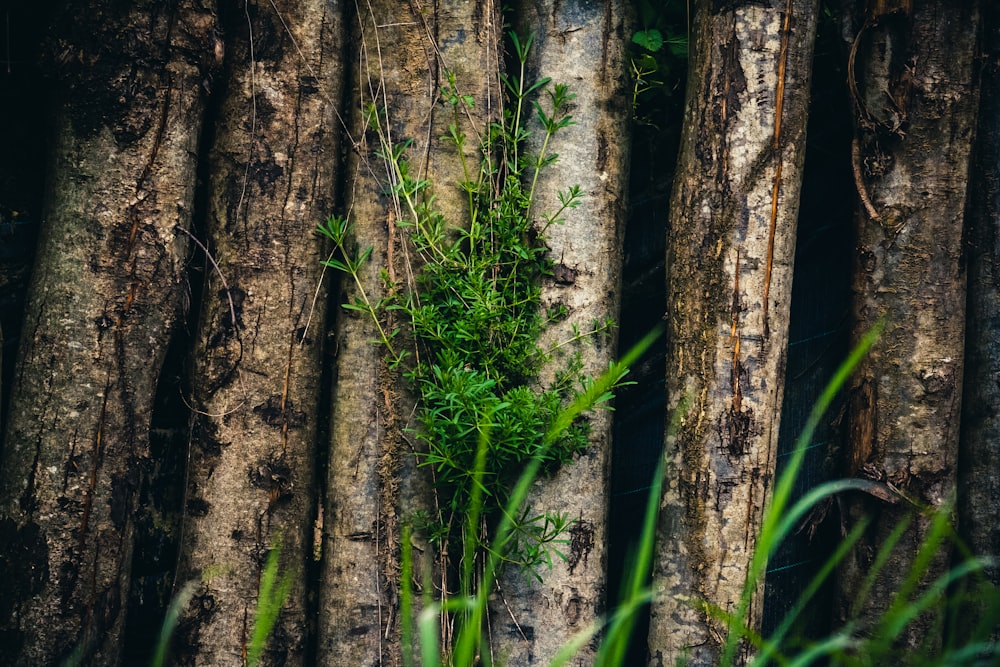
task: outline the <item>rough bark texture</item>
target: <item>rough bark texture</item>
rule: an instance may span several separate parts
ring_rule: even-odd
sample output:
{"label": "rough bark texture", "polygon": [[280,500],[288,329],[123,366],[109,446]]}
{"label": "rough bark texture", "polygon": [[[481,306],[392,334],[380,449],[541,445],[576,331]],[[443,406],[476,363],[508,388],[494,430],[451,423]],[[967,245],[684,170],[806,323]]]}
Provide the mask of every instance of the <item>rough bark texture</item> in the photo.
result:
{"label": "rough bark texture", "polygon": [[[817,6],[812,0],[777,1],[721,7],[717,2],[699,2],[694,19],[687,111],[672,202],[668,249],[668,417],[678,420],[678,429],[666,436],[667,469],[657,535],[649,648],[651,665],[672,665],[685,658],[692,665],[716,665],[727,633],[725,624],[701,610],[702,602],[732,614],[739,604],[761,519],[772,486],[780,415],[794,245]],[[751,628],[759,624],[762,583],[758,582],[746,620]]]}
{"label": "rough bark texture", "polygon": [[[551,76],[553,83],[567,84],[575,99],[570,110],[575,124],[555,135],[548,149],[560,157],[539,179],[533,211],[536,221],[560,208],[559,192],[578,184],[585,195],[579,207],[565,212],[563,223],[551,226],[546,233],[555,270],[542,286],[542,308],[549,310],[564,305],[568,317],[549,327],[540,345],[547,350],[574,338],[574,328],[585,334],[582,339],[560,347],[541,376],[544,385],[578,353],[584,374],[596,378],[606,371],[615,354],[616,330],[605,326],[607,320],[617,321],[620,302],[622,248],[629,152],[629,114],[624,46],[627,37],[622,2],[524,2],[519,12],[523,33],[536,35],[528,82]],[[588,417],[592,428],[588,447],[549,479],[538,479],[528,499],[533,515],[545,512],[565,513],[573,522],[562,550],[567,560],[554,559],[553,569],[539,568],[542,583],[516,568],[505,571],[491,603],[491,627],[495,657],[506,665],[547,665],[561,646],[601,617],[606,608],[608,472],[611,441],[611,413],[602,409]],[[584,647],[571,664],[592,664],[597,642]],[[539,150],[543,132],[535,123],[533,150]]]}
{"label": "rough bark texture", "polygon": [[340,97],[342,33],[341,9],[338,3],[293,1],[248,3],[230,15],[227,27],[227,81],[209,162],[207,245],[216,264],[208,264],[193,378],[193,415],[179,583],[200,578],[201,584],[182,624],[178,660],[184,664],[243,664],[253,627],[262,567],[270,550],[280,547],[282,570],[294,583],[263,659],[263,664],[302,664],[306,630],[306,573],[313,556],[311,519],[315,508],[315,449],[326,295],[319,291],[324,250],[315,226],[332,211],[340,126],[335,109]]}
{"label": "rough bark texture", "polygon": [[[984,38],[984,58],[981,83],[981,98],[969,222],[968,304],[962,422],[962,438],[960,443],[958,496],[959,524],[963,538],[976,556],[1000,556],[1000,396],[1000,9],[994,3],[983,6]],[[993,586],[1000,586],[1000,569],[993,567],[987,576]],[[1000,640],[1000,627],[993,634],[994,641]]]}
{"label": "rough bark texture", "polygon": [[[391,181],[384,161],[375,154],[382,149],[379,131],[394,145],[412,138],[407,154],[411,168],[432,182],[437,205],[451,224],[460,225],[468,218],[467,203],[456,185],[463,175],[456,148],[440,141],[451,121],[451,109],[440,104],[440,89],[448,83],[445,71],[454,72],[459,93],[474,96],[476,106],[463,129],[469,137],[467,159],[478,166],[477,133],[485,132],[487,116],[496,112],[499,32],[502,26],[494,3],[443,1],[429,14],[415,2],[407,6],[385,0],[365,4],[356,18],[352,48],[354,76],[349,125],[354,149],[349,157],[345,204],[358,248],[374,247],[372,255],[360,276],[367,297],[375,302],[385,294],[379,272],[386,269],[392,282],[405,286],[417,268],[397,225],[409,214],[386,193]],[[425,470],[416,471],[415,455],[403,430],[412,427],[412,405],[399,374],[387,368],[375,325],[366,314],[340,308],[334,334],[335,372],[323,537],[318,653],[320,664],[399,665],[399,524],[416,510],[431,508]],[[336,303],[352,303],[360,294],[356,285],[346,277]],[[366,106],[376,104],[379,127],[366,123]],[[423,571],[419,559],[434,556],[417,548],[414,574],[419,580]]]}
{"label": "rough bark texture", "polygon": [[128,588],[137,484],[148,459],[149,420],[153,395],[169,337],[181,311],[187,240],[178,230],[189,227],[205,89],[216,63],[213,50],[214,2],[185,2],[91,3],[85,12],[65,6],[56,22],[51,58],[60,93],[54,136],[51,175],[44,212],[44,230],[35,269],[2,462],[0,466],[0,655],[4,664],[59,664],[77,647],[87,664],[117,664]]}
{"label": "rough bark texture", "polygon": [[[918,548],[927,536],[928,516],[917,516],[878,575],[868,599],[857,599],[880,545],[913,508],[902,496],[935,510],[951,510],[954,504],[962,387],[965,316],[965,275],[963,227],[971,143],[974,134],[978,95],[972,81],[978,17],[975,2],[916,2],[912,14],[905,8],[886,15],[868,14],[866,24],[853,34],[851,83],[854,90],[857,122],[854,165],[860,200],[854,285],[855,335],[859,337],[882,319],[886,330],[855,378],[849,397],[849,475],[868,477],[885,486],[881,497],[853,498],[849,506],[852,517],[868,514],[874,519],[868,535],[846,560],[841,572],[839,620],[860,609],[862,623],[873,623],[908,575]],[[942,639],[932,629],[934,611],[912,624],[899,639],[904,646],[931,649]],[[947,568],[947,548],[943,548],[925,574],[924,582],[932,581]]]}

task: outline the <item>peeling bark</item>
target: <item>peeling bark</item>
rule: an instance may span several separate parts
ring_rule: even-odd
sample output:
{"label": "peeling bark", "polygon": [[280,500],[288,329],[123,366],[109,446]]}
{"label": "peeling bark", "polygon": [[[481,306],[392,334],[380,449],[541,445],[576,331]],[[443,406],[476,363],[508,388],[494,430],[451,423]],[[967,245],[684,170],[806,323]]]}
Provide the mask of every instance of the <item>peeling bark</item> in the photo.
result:
{"label": "peeling bark", "polygon": [[[858,237],[854,284],[855,338],[884,319],[885,332],[857,374],[849,396],[849,475],[871,478],[889,488],[891,504],[871,496],[851,499],[850,516],[872,515],[870,532],[846,560],[840,574],[838,616],[842,622],[858,611],[864,626],[874,623],[908,575],[918,549],[928,536],[929,517],[917,515],[881,571],[867,600],[856,598],[886,537],[915,509],[905,498],[932,510],[954,511],[964,351],[966,270],[964,261],[963,226],[970,155],[979,96],[974,83],[978,3],[942,1],[888,9],[885,14],[869,13],[855,33],[851,53],[851,81],[856,109],[855,176],[863,206],[856,217]],[[905,630],[898,642],[905,647],[934,651],[942,637],[933,631],[937,611],[932,610]],[[947,548],[941,550],[921,580],[927,584],[948,568]]]}
{"label": "peeling bark", "polygon": [[[668,416],[678,421],[678,429],[666,437],[667,468],[657,533],[649,646],[651,664],[717,665],[727,632],[725,624],[703,610],[704,603],[730,614],[737,611],[773,480],[780,414],[795,238],[817,4],[810,0],[777,0],[718,9],[718,3],[698,2],[694,22],[686,120],[672,200],[668,250]],[[757,581],[745,622],[752,628],[759,626],[763,581]]]}
{"label": "peeling bark", "polygon": [[315,510],[316,439],[326,295],[320,288],[324,248],[315,226],[332,211],[338,153],[342,20],[338,3],[297,1],[248,3],[232,14],[227,30],[227,81],[211,153],[207,245],[215,263],[208,264],[192,384],[193,414],[181,559],[177,585],[200,579],[200,587],[181,625],[177,661],[201,665],[243,664],[254,623],[262,567],[270,550],[280,547],[282,570],[294,582],[261,664],[303,664],[306,636],[306,574],[313,557],[312,517]]}
{"label": "peeling bark", "polygon": [[[454,73],[459,94],[474,96],[475,106],[463,129],[469,137],[466,158],[475,166],[480,162],[476,135],[486,131],[488,118],[497,113],[497,84],[500,19],[494,3],[442,2],[427,14],[415,1],[405,10],[396,2],[382,0],[364,5],[354,27],[354,80],[349,124],[354,149],[349,157],[346,209],[359,248],[373,247],[372,256],[360,275],[367,297],[375,302],[386,294],[379,272],[385,269],[393,283],[406,286],[418,268],[398,225],[409,213],[396,206],[386,191],[391,180],[384,163],[376,154],[382,148],[377,128],[366,124],[366,106],[376,104],[381,129],[393,145],[413,139],[406,155],[412,168],[431,181],[437,207],[453,226],[468,220],[468,202],[456,185],[464,177],[456,147],[439,140],[452,120],[451,109],[440,104],[440,88],[448,83],[446,72]],[[412,428],[412,401],[398,372],[388,370],[374,323],[365,314],[340,308],[334,333],[335,383],[332,399],[331,436],[324,519],[318,650],[320,664],[395,665],[401,664],[399,618],[399,524],[433,507],[425,469],[419,471],[405,429]],[[435,560],[429,546],[417,535],[414,574],[419,588],[424,570],[421,562]],[[361,294],[347,279],[335,303],[350,303]],[[447,576],[437,571],[434,584],[447,589]]]}
{"label": "peeling bark", "polygon": [[[584,375],[599,378],[614,358],[617,338],[615,325],[605,329],[606,320],[617,321],[620,303],[622,250],[629,157],[629,112],[624,44],[627,35],[621,2],[578,2],[523,2],[518,13],[526,34],[535,34],[529,81],[551,76],[553,84],[567,84],[575,98],[570,109],[575,124],[554,135],[548,148],[560,158],[540,175],[533,210],[536,221],[560,208],[559,192],[578,184],[585,195],[578,208],[565,211],[563,222],[547,229],[547,244],[556,269],[542,286],[542,309],[566,308],[566,318],[550,325],[540,343],[544,350],[558,348],[552,361],[542,371],[543,386],[575,355],[579,355]],[[589,445],[549,479],[538,479],[527,500],[533,515],[545,512],[564,513],[573,521],[562,550],[567,560],[553,559],[553,569],[539,568],[542,583],[516,568],[505,570],[491,604],[492,643],[497,660],[509,665],[545,665],[573,636],[599,620],[606,609],[608,475],[611,441],[611,413],[600,409],[588,417],[591,428]],[[592,664],[597,651],[595,641],[579,651],[572,664]],[[532,150],[539,150],[543,132],[536,125]],[[576,330],[585,335],[567,346]]]}
{"label": "peeling bark", "polygon": [[118,662],[128,589],[137,488],[143,470],[151,465],[148,451],[151,402],[170,335],[181,314],[187,241],[179,231],[189,227],[205,91],[216,65],[214,50],[215,3],[187,2],[92,3],[82,14],[76,6],[62,6],[56,22],[50,64],[59,88],[50,183],[46,197],[43,225],[0,470],[0,651],[6,665],[61,664],[76,648],[84,663],[113,665]]}

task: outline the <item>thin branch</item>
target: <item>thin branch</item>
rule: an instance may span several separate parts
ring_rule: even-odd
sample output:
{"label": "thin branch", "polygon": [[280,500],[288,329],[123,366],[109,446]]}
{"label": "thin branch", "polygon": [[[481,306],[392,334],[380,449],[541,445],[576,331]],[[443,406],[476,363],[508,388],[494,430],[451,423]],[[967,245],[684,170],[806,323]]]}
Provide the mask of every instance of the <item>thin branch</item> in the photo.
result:
{"label": "thin branch", "polygon": [[175,230],[182,232],[188,236],[204,253],[206,257],[218,275],[226,292],[228,303],[230,309],[231,321],[233,327],[239,338],[239,333],[237,319],[234,302],[232,298],[231,291],[225,278],[220,268],[208,248],[195,236],[190,231],[183,227],[179,226],[175,226]]}

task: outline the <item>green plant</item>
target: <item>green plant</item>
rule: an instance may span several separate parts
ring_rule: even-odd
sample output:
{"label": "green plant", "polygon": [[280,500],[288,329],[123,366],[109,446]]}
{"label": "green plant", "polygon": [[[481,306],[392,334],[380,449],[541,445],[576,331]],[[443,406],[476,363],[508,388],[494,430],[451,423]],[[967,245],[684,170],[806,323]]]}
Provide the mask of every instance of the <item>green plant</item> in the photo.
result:
{"label": "green plant", "polygon": [[[503,555],[516,529],[516,520],[525,504],[529,488],[542,470],[545,450],[556,446],[562,433],[585,412],[602,402],[613,388],[619,384],[627,369],[663,332],[658,328],[649,334],[600,377],[595,379],[569,404],[561,410],[542,439],[541,454],[529,460],[511,490],[495,531],[483,565],[480,584],[475,591],[437,602],[426,601],[419,618],[419,636],[423,664],[428,667],[446,664],[456,667],[471,667],[477,664],[485,641],[483,632],[488,606],[488,594],[505,559]],[[439,635],[439,614],[441,610],[459,614],[466,620],[459,627],[453,649],[446,663],[442,661],[437,639]],[[620,642],[626,641],[632,625],[622,622],[632,616],[649,597],[648,590],[639,590],[625,600],[617,613],[610,635]],[[602,629],[603,623],[594,623],[581,631],[553,658],[552,667],[564,664]],[[646,531],[638,557],[648,563],[651,559],[658,494],[647,506]],[[404,582],[404,598],[412,595],[408,583]],[[473,505],[473,513],[480,511],[482,505]],[[404,562],[408,552],[404,549]]]}
{"label": "green plant", "polygon": [[[333,243],[334,253],[325,263],[347,275],[355,284],[357,297],[345,306],[372,318],[389,366],[402,374],[418,399],[413,437],[419,444],[419,465],[432,469],[439,510],[425,527],[440,550],[460,565],[460,594],[467,598],[476,588],[475,570],[489,557],[521,568],[532,577],[558,557],[570,520],[563,514],[534,512],[518,503],[514,516],[503,512],[525,466],[536,465],[542,473],[555,469],[587,444],[588,426],[584,419],[561,421],[566,407],[589,395],[587,410],[610,400],[615,382],[591,397],[596,381],[584,376],[573,353],[549,387],[539,387],[538,374],[556,349],[606,334],[613,322],[596,322],[588,330],[573,329],[572,339],[543,350],[538,341],[548,323],[564,316],[563,311],[545,312],[540,303],[541,280],[553,270],[544,241],[547,230],[578,204],[584,194],[573,184],[559,194],[559,204],[552,213],[533,210],[539,175],[559,158],[549,149],[552,137],[574,124],[567,108],[574,96],[564,84],[524,80],[531,40],[510,35],[518,67],[501,79],[508,100],[500,118],[474,139],[466,135],[464,117],[475,101],[459,93],[452,75],[440,92],[451,121],[442,141],[456,147],[464,176],[458,185],[468,206],[463,220],[447,220],[437,208],[431,185],[408,160],[409,141],[393,142],[388,138],[386,112],[371,104],[367,110],[367,123],[380,137],[379,155],[386,167],[388,191],[406,216],[397,222],[420,259],[420,270],[409,282],[393,283],[385,270],[380,298],[362,281],[361,269],[371,258],[372,248],[357,248],[348,218],[332,215],[318,230]],[[498,524],[510,526],[502,541],[495,539]],[[478,164],[466,157],[474,141],[478,151]]]}
{"label": "green plant", "polygon": [[192,599],[197,589],[197,583],[189,580],[172,599],[165,615],[156,646],[149,667],[162,667],[165,663],[169,648],[170,639],[180,619],[181,615]]}
{"label": "green plant", "polygon": [[[878,550],[869,573],[867,585],[856,596],[852,619],[823,640],[802,644],[800,637],[789,640],[788,633],[797,617],[868,527],[867,519],[859,522],[839,543],[771,636],[763,639],[749,627],[748,617],[751,601],[768,561],[783,539],[797,527],[816,504],[841,492],[866,490],[867,481],[859,479],[842,479],[820,484],[790,506],[793,485],[816,427],[850,374],[880,336],[882,323],[866,334],[832,378],[812,410],[787,467],[777,482],[770,506],[766,509],[740,602],[732,614],[703,603],[699,604],[708,614],[724,620],[729,629],[720,665],[735,665],[740,642],[748,641],[756,651],[751,664],[807,665],[816,662],[864,666],[896,663],[937,665],[964,664],[996,664],[1000,659],[1000,645],[988,641],[995,626],[983,625],[956,646],[948,637],[944,649],[898,647],[895,642],[907,625],[932,604],[941,600],[957,582],[975,580],[981,588],[972,598],[990,611],[985,615],[995,622],[1000,618],[1000,593],[983,579],[983,569],[992,565],[991,559],[974,558],[963,546],[951,526],[949,509],[933,510],[914,505],[914,511],[928,516],[933,529],[919,550],[901,589],[896,592],[874,627],[864,627],[856,620],[858,611],[896,544],[910,524],[904,520]],[[934,555],[953,544],[964,557],[959,564],[935,580],[921,586]],[[946,604],[954,608],[966,601],[961,595],[951,595]]]}
{"label": "green plant", "polygon": [[641,0],[637,3],[640,28],[632,36],[629,52],[629,68],[633,85],[632,94],[632,105],[634,117],[641,122],[650,124],[659,111],[668,107],[665,98],[669,96],[682,78],[688,53],[689,37],[688,15],[690,7],[675,0]]}
{"label": "green plant", "polygon": [[[617,609],[608,622],[608,629],[597,656],[597,665],[617,666],[625,663],[629,644],[639,610],[653,598],[648,583],[653,557],[657,518],[665,469],[665,459],[661,456],[653,476],[646,506],[642,530],[638,544],[631,556],[630,563],[626,570],[629,574]],[[680,415],[687,409],[683,400],[670,425],[670,429],[676,429]]]}
{"label": "green plant", "polygon": [[[791,490],[814,430],[834,397],[879,334],[877,330],[868,334],[834,375],[815,406],[797,443],[791,462],[777,482],[772,502],[766,513],[743,596],[735,614],[702,605],[707,612],[725,620],[729,632],[722,666],[735,664],[737,643],[748,639],[755,650],[750,665],[778,664],[796,667],[817,663],[866,666],[896,663],[923,665],[994,665],[1000,663],[1000,646],[990,638],[1000,620],[1000,594],[982,575],[983,568],[997,566],[995,562],[966,555],[964,561],[917,594],[917,584],[930,557],[945,541],[955,539],[945,512],[932,516],[935,527],[908,579],[906,589],[898,592],[875,628],[860,628],[854,621],[834,630],[830,636],[811,642],[787,635],[795,620],[868,525],[860,521],[840,543],[770,637],[764,639],[750,630],[745,619],[751,595],[771,553],[817,503],[837,492],[865,487],[861,480],[838,480],[815,488],[790,507]],[[487,657],[483,627],[488,606],[487,595],[504,558],[500,555],[513,537],[529,488],[543,468],[543,455],[530,459],[508,495],[484,562],[479,589],[443,600],[430,600],[430,573],[425,573],[424,599],[414,634],[413,622],[414,594],[410,584],[414,569],[409,526],[404,526],[402,544],[401,624],[403,665],[414,665],[414,640],[424,667],[473,667]],[[663,471],[661,462],[649,495],[642,532],[621,602],[605,620],[582,629],[552,660],[548,667],[561,667],[604,629],[595,663],[596,667],[622,667],[637,612],[653,598],[646,581],[652,559],[656,521]],[[949,641],[938,652],[900,651],[892,645],[905,626],[938,596],[949,595],[957,614],[969,600],[979,604],[980,616],[975,624],[966,622],[968,634],[962,641]],[[560,411],[541,441],[541,453],[557,444],[561,432],[619,383],[624,372],[661,334],[654,331]],[[289,589],[287,574],[275,590],[278,573],[278,548],[271,551],[262,575],[261,591],[248,658],[259,656]],[[459,627],[452,652],[443,656],[439,640],[440,611],[460,615],[467,621]],[[175,598],[162,628],[158,665],[180,609],[186,605],[195,586],[190,583]],[[486,509],[481,495],[471,500],[470,517],[477,517]],[[889,539],[875,562],[882,562],[896,540]],[[951,590],[957,582],[969,582],[971,590]],[[80,648],[76,654],[77,665],[83,654]]]}
{"label": "green plant", "polygon": [[290,571],[280,572],[280,559],[281,547],[278,543],[269,552],[261,574],[253,629],[247,649],[247,666],[253,667],[259,663],[268,639],[274,628],[281,610],[287,600],[292,588],[294,580]]}

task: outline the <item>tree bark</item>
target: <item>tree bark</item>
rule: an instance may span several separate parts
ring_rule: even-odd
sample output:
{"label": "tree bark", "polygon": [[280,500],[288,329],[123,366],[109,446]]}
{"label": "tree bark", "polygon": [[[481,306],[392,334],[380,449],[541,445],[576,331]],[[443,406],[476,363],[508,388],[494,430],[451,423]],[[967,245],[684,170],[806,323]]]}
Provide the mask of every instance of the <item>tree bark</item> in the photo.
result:
{"label": "tree bark", "polygon": [[[877,552],[893,530],[915,510],[908,500],[931,510],[952,512],[954,507],[965,334],[965,274],[963,227],[971,144],[975,132],[978,97],[973,75],[978,21],[977,2],[941,1],[902,5],[886,14],[869,13],[855,35],[849,66],[857,120],[853,165],[861,204],[856,220],[858,239],[854,282],[855,336],[859,337],[882,320],[886,326],[881,338],[855,377],[848,401],[849,475],[871,478],[887,490],[881,497],[851,498],[850,516],[870,515],[873,521],[868,534],[845,561],[840,573],[839,620],[846,621],[858,612],[863,628],[873,626],[908,576],[918,551],[929,535],[930,516],[917,515],[878,574],[868,597],[860,596]],[[898,640],[903,647],[933,651],[941,642],[940,632],[934,632],[937,608],[909,625]],[[927,585],[948,568],[947,548],[941,548],[920,580]]]}
{"label": "tree bark", "polygon": [[[382,269],[394,284],[407,285],[418,267],[398,226],[409,214],[387,192],[393,179],[384,161],[375,157],[385,140],[394,145],[413,139],[406,155],[412,169],[431,181],[437,209],[456,227],[469,219],[467,199],[457,186],[463,175],[456,147],[439,140],[452,120],[451,111],[440,104],[441,87],[448,84],[447,72],[453,73],[459,94],[474,96],[475,108],[461,121],[469,123],[466,159],[479,165],[478,139],[498,110],[497,85],[500,18],[494,3],[442,2],[429,14],[415,1],[406,10],[396,2],[381,0],[364,5],[354,27],[355,68],[349,124],[354,148],[349,157],[345,208],[359,249],[374,248],[359,277],[368,298],[375,302],[385,296]],[[411,421],[413,400],[403,386],[399,372],[388,369],[375,326],[368,315],[342,308],[338,312],[334,335],[335,365],[326,495],[318,645],[321,664],[400,665],[399,576],[400,524],[419,511],[433,510],[425,469],[418,470],[405,430],[416,425]],[[336,303],[352,303],[361,293],[349,278],[344,280]],[[426,544],[414,554],[419,560],[435,560]],[[366,107],[373,104],[378,116],[377,126],[367,121]],[[447,590],[447,575],[435,576],[435,585]],[[418,563],[413,570],[419,588],[424,568]]]}
{"label": "tree bark", "polygon": [[[542,349],[556,349],[553,358],[541,372],[544,386],[578,354],[584,376],[598,377],[608,370],[616,352],[616,325],[620,304],[622,255],[629,159],[629,113],[625,57],[626,22],[621,2],[566,2],[529,1],[522,4],[518,12],[524,26],[522,35],[535,34],[528,82],[551,76],[553,84],[567,84],[575,98],[571,108],[574,124],[552,137],[549,149],[559,160],[541,172],[532,209],[537,223],[560,208],[559,194],[578,184],[584,194],[580,207],[565,211],[562,223],[550,226],[546,233],[550,256],[556,264],[553,276],[546,278],[542,288],[542,308],[549,312],[564,306],[567,317],[550,325],[540,342]],[[564,513],[573,521],[562,550],[567,560],[553,558],[553,568],[538,568],[541,582],[516,568],[505,569],[491,603],[491,627],[496,658],[509,665],[546,665],[572,637],[600,619],[606,608],[608,478],[611,442],[611,412],[601,409],[587,416],[591,429],[588,446],[550,479],[537,479],[527,501],[534,514]],[[573,664],[591,664],[595,658],[597,642],[591,642],[574,659]],[[535,123],[531,150],[540,150],[544,132]]]}
{"label": "tree bark", "polygon": [[341,89],[342,18],[339,3],[292,1],[250,2],[234,12],[227,28],[227,81],[211,153],[206,244],[213,258],[205,280],[204,300],[195,352],[192,429],[179,583],[200,578],[200,587],[182,624],[177,660],[184,664],[243,664],[255,620],[262,568],[270,550],[279,549],[283,576],[292,577],[291,591],[260,664],[303,664],[308,621],[306,575],[312,561],[317,428],[326,298],[321,288],[324,248],[315,226],[331,212],[338,165],[340,123],[335,115]]}
{"label": "tree bark", "polygon": [[130,3],[95,2],[82,13],[74,6],[63,6],[57,20],[52,59],[60,94],[55,123],[51,177],[44,210],[44,230],[37,257],[2,463],[0,485],[0,641],[5,663],[29,665],[58,664],[76,650],[86,664],[117,664],[129,581],[137,484],[149,464],[148,444],[151,403],[168,340],[181,313],[187,240],[179,231],[189,227],[205,91],[216,65],[214,47],[214,2]]}
{"label": "tree bark", "polygon": [[[976,137],[968,236],[968,302],[962,428],[959,457],[958,507],[960,533],[975,556],[994,556],[1000,554],[1000,447],[1000,296],[1000,8],[988,2],[983,8],[984,50],[978,132]],[[1000,587],[1000,569],[994,566],[986,574],[993,587]],[[971,611],[975,618],[984,618],[984,606]],[[994,641],[1000,640],[1000,627],[992,635]]]}
{"label": "tree bark", "polygon": [[[719,3],[698,2],[694,19],[686,120],[672,200],[668,250],[668,414],[679,426],[665,437],[667,468],[658,524],[649,643],[650,664],[717,665],[727,634],[726,624],[704,610],[705,603],[726,613],[737,612],[773,480],[780,414],[791,282],[817,3],[810,0],[779,1],[718,9]],[[759,625],[763,580],[756,582],[745,621],[751,629]]]}

